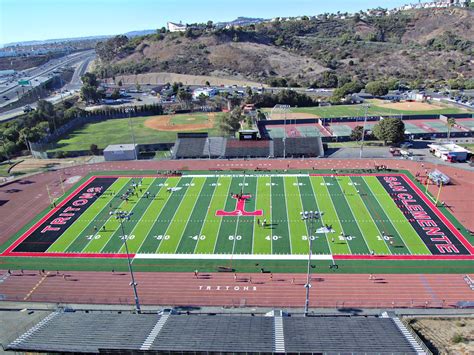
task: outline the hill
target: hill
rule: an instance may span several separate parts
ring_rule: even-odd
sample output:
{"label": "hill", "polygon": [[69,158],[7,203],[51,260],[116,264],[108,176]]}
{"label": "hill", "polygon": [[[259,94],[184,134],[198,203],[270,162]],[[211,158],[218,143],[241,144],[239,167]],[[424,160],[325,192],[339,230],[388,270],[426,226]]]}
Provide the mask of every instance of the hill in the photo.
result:
{"label": "hill", "polygon": [[472,62],[474,35],[474,12],[468,9],[452,8],[406,11],[383,16],[368,16],[357,14],[353,16],[322,15],[315,18],[304,17],[292,20],[269,21],[242,27],[217,28],[211,25],[194,25],[183,33],[164,33],[160,31],[154,34],[129,39],[123,36],[99,43],[96,49],[100,60],[99,74],[105,77],[121,74],[135,74],[151,72],[167,72],[196,75],[207,75],[256,81],[278,85],[298,85],[333,86],[355,79],[365,82],[376,79],[395,77],[407,82],[432,81],[474,77]]}

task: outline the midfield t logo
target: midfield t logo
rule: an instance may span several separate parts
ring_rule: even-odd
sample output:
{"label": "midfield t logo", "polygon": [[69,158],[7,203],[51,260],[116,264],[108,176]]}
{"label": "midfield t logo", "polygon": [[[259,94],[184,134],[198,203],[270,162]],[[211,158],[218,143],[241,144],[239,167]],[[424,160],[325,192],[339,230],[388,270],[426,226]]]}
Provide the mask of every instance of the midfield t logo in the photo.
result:
{"label": "midfield t logo", "polygon": [[236,199],[236,208],[231,212],[227,212],[223,210],[220,210],[216,211],[216,216],[262,216],[263,214],[263,210],[258,210],[250,212],[245,211],[245,202],[252,197],[250,195],[234,194],[230,197]]}

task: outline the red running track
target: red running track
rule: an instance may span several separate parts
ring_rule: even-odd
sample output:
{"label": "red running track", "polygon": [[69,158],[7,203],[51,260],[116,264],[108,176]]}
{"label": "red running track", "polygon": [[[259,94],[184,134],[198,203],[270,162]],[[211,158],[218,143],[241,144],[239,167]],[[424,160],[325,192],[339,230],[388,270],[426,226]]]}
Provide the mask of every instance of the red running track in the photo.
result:
{"label": "red running track", "polygon": [[[450,206],[450,210],[463,225],[474,232],[474,219],[471,214],[474,209],[474,172],[456,168],[456,164],[452,166],[437,165],[404,160],[364,159],[359,160],[349,159],[344,160],[330,159],[276,160],[202,160],[112,162],[71,167],[62,170],[62,176],[66,179],[70,177],[82,177],[94,171],[121,170],[217,170],[284,169],[371,169],[376,165],[384,164],[390,168],[410,170],[413,174],[420,173],[424,174],[425,169],[437,168],[451,177],[454,183],[443,188],[440,199]],[[0,245],[4,242],[44,209],[48,207],[48,200],[46,187],[47,183],[52,195],[59,196],[61,189],[59,172],[48,172],[39,174],[0,186]],[[437,186],[430,186],[429,189],[433,194],[437,194]],[[73,186],[65,181],[64,185],[67,189]]]}
{"label": "red running track", "polygon": [[[205,306],[241,307],[246,306],[277,307],[303,307],[305,298],[305,274],[238,274],[236,280],[233,273],[220,273],[202,274],[195,278],[193,273],[140,273],[136,273],[140,302],[145,305]],[[372,281],[366,274],[314,274],[310,294],[310,307],[353,307],[366,308],[437,307],[452,308],[460,301],[474,301],[474,293],[463,279],[463,275],[439,274],[425,275],[421,274],[399,275],[388,274],[374,275]],[[4,271],[0,271],[0,277],[3,281],[0,285],[0,293],[6,301],[20,301],[107,304],[125,304],[134,305],[133,294],[129,284],[130,279],[128,273],[94,272],[50,272],[42,276],[37,272],[26,271],[22,275],[18,270],[9,275]]]}

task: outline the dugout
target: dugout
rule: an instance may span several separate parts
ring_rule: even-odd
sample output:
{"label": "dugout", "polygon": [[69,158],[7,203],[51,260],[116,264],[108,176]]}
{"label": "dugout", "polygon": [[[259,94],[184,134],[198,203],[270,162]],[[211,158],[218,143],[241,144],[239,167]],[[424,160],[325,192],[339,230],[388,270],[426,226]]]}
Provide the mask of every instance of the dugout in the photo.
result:
{"label": "dugout", "polygon": [[134,144],[119,144],[115,145],[110,145],[105,148],[103,152],[104,157],[105,161],[120,161],[133,160],[137,159],[138,155],[138,145]]}

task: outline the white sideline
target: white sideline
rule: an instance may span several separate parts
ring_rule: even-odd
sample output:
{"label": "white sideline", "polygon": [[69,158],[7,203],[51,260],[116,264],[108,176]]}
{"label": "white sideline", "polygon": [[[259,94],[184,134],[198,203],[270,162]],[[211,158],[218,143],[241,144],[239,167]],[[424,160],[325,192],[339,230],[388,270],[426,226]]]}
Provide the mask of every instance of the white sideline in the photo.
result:
{"label": "white sideline", "polygon": [[207,178],[212,177],[263,177],[308,177],[310,173],[302,174],[304,173],[296,174],[274,174],[266,173],[258,174],[254,174],[248,173],[250,174],[193,174],[184,174],[180,177],[185,177],[196,178],[203,177]]}
{"label": "white sideline", "polygon": [[[185,260],[183,259],[206,260],[226,260],[232,258],[234,260],[308,260],[308,254],[293,255],[289,254],[232,254],[163,254],[145,254],[136,254],[134,259],[178,259]],[[312,260],[332,260],[332,256],[327,254],[318,255],[312,254]]]}

